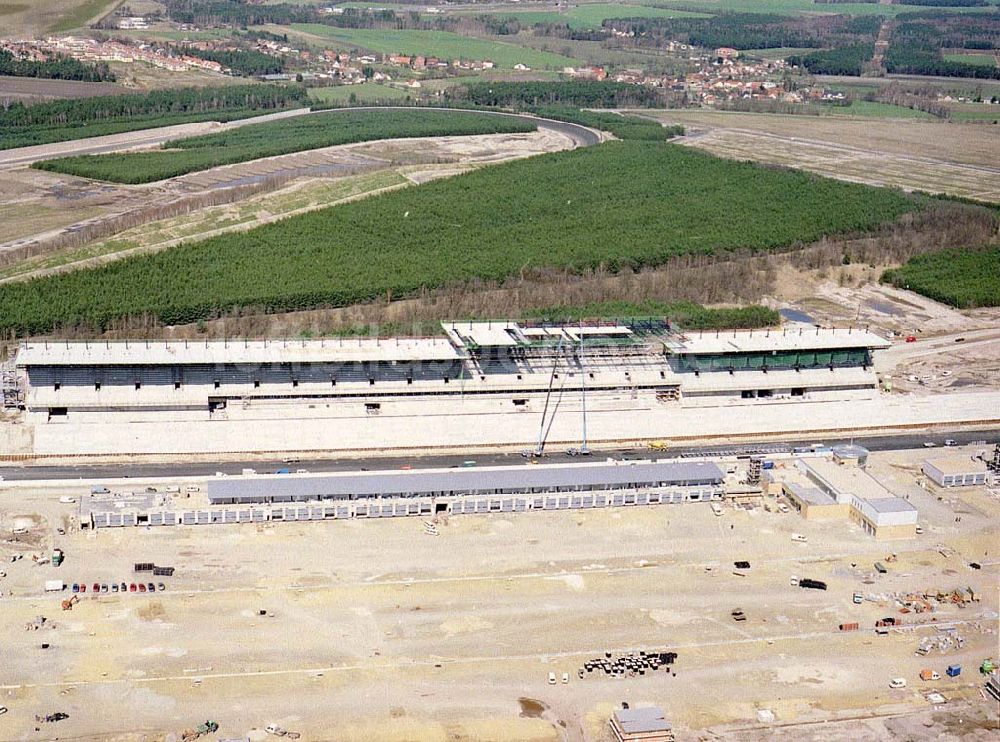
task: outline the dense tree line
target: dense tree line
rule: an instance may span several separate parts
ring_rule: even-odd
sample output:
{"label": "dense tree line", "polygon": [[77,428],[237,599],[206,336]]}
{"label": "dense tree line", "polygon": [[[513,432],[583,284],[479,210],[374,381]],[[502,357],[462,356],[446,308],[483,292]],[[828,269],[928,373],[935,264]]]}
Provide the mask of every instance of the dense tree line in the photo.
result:
{"label": "dense tree line", "polygon": [[238,85],[212,88],[187,88],[152,91],[148,93],[53,101],[28,105],[17,102],[0,111],[0,149],[120,132],[199,120],[220,120],[309,105],[308,93],[302,86]]}
{"label": "dense tree line", "polygon": [[94,65],[87,64],[65,56],[59,56],[43,61],[38,61],[19,58],[6,49],[0,49],[0,74],[9,76],[94,82],[115,81],[115,76],[105,62]]}
{"label": "dense tree line", "polygon": [[818,51],[805,55],[794,55],[787,58],[789,64],[803,67],[813,74],[861,76],[865,63],[873,57],[875,49],[874,44],[860,44],[852,46],[829,50]]}
{"label": "dense tree line", "polygon": [[290,218],[243,233],[224,235],[83,270],[0,286],[0,331],[35,335],[69,324],[105,328],[127,317],[147,316],[165,324],[190,323],[247,306],[271,313],[351,304],[386,296],[399,298],[437,287],[472,281],[498,282],[537,269],[625,271],[660,265],[677,255],[711,255],[732,250],[771,251],[827,235],[869,229],[917,209],[920,202],[897,191],[837,181],[802,172],[716,158],[691,148],[652,142],[613,142],[586,148],[528,158]]}
{"label": "dense tree line", "polygon": [[900,15],[901,20],[894,30],[885,57],[885,66],[889,73],[989,79],[1000,79],[1000,68],[945,60],[941,49],[950,48],[994,49],[1000,46],[1000,13],[956,14],[940,10]]}
{"label": "dense tree line", "polygon": [[217,62],[237,74],[245,76],[256,76],[281,73],[285,68],[284,59],[254,50],[204,50],[192,47],[186,47],[180,50],[185,54],[207,60]]}
{"label": "dense tree line", "polygon": [[636,18],[608,19],[604,21],[604,27],[632,31],[638,36],[638,44],[643,45],[643,37],[654,40],[671,40],[707,48],[729,47],[739,49],[755,49],[789,47],[812,48],[849,45],[870,37],[873,42],[881,21],[880,17],[819,16],[815,17],[790,17],[778,15],[738,13],[723,13],[710,18]]}
{"label": "dense tree line", "polygon": [[607,81],[562,81],[558,82],[490,82],[476,83],[464,86],[464,92],[456,91],[455,95],[476,105],[496,107],[531,107],[544,105],[561,104],[582,107],[613,108],[626,106],[641,107],[654,107],[662,105],[662,100],[656,91],[647,87]]}
{"label": "dense tree line", "polygon": [[417,12],[398,13],[388,9],[366,9],[344,8],[342,14],[321,13],[318,5],[274,4],[249,4],[243,0],[167,0],[167,14],[174,22],[208,26],[245,28],[249,26],[268,24],[289,25],[296,23],[315,23],[344,28],[370,29],[377,28],[435,28],[446,21],[443,19],[426,20]]}
{"label": "dense tree line", "polygon": [[912,258],[900,268],[888,270],[882,276],[881,280],[901,288],[911,290],[941,302],[960,308],[968,308],[1000,306],[1000,249],[995,248],[974,250],[959,248],[919,255]]}
{"label": "dense tree line", "polygon": [[901,45],[891,45],[885,56],[885,65],[888,73],[984,79],[1000,79],[1000,68],[954,61],[945,60],[939,51],[908,47]]}
{"label": "dense tree line", "polygon": [[990,4],[985,0],[905,0],[904,4],[908,6],[955,7],[981,7]]}

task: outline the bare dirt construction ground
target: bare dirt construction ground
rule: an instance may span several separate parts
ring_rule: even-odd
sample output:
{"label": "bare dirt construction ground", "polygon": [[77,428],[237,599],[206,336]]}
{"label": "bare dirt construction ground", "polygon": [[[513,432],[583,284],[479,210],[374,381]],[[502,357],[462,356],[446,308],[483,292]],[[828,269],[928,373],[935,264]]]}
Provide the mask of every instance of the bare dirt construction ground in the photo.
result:
{"label": "bare dirt construction ground", "polygon": [[107,95],[113,95],[128,92],[126,88],[112,83],[99,83],[0,76],[0,101],[18,101],[24,103],[67,98],[83,98]]}
{"label": "bare dirt construction ground", "polygon": [[[970,387],[997,388],[1000,384],[1000,309],[990,308],[961,311],[914,293],[878,283],[877,279],[886,266],[851,265],[830,271],[806,271],[797,269],[786,263],[778,271],[773,295],[765,299],[765,303],[782,312],[787,320],[841,326],[850,325],[867,326],[895,339],[893,346],[876,354],[876,369],[890,381],[894,390],[921,394]],[[906,337],[915,337],[915,342],[906,342]]]}
{"label": "bare dirt construction ground", "polygon": [[[11,169],[9,182],[0,189],[8,189],[18,199],[0,207],[0,216],[10,217],[0,221],[0,237],[10,249],[43,236],[80,229],[84,225],[119,215],[137,207],[152,208],[183,198],[239,187],[281,188],[277,192],[221,206],[202,208],[184,215],[142,224],[107,238],[74,248],[50,251],[0,269],[0,277],[33,275],[103,261],[142,249],[168,247],[183,241],[237,229],[244,229],[376,191],[453,175],[475,167],[567,148],[573,144],[567,137],[548,129],[532,133],[398,140],[340,146],[252,161],[191,174],[147,186],[122,186],[22,168]],[[67,209],[67,193],[72,194],[74,208]]]}
{"label": "bare dirt construction ground", "polygon": [[[846,520],[810,521],[775,509],[727,507],[720,518],[702,504],[597,511],[454,517],[438,520],[439,537],[427,535],[419,519],[83,532],[73,526],[74,505],[59,504],[59,495],[82,495],[83,485],[0,489],[0,555],[5,562],[0,617],[6,659],[0,669],[0,704],[7,706],[6,739],[159,739],[211,717],[220,723],[220,736],[262,738],[262,727],[275,722],[312,740],[608,740],[607,717],[620,701],[663,706],[682,739],[772,740],[774,730],[757,721],[757,710],[771,709],[785,739],[905,740],[927,717],[952,739],[981,740],[981,724],[997,723],[980,697],[979,661],[996,653],[999,501],[981,488],[939,495],[914,483],[922,451],[873,456],[871,468],[881,480],[920,507],[925,534],[909,541],[877,543]],[[584,662],[612,651],[677,651],[674,670],[614,679],[578,673]],[[901,615],[888,596],[895,592],[968,586],[981,598],[964,608],[936,603],[933,613]],[[155,593],[93,593],[92,583],[137,582],[132,564],[146,561],[177,567],[165,586]],[[913,655],[921,636],[939,636],[944,626],[954,626],[964,645],[921,657]],[[88,591],[70,612],[58,606],[70,593],[45,594],[43,581],[87,582]],[[963,675],[922,685],[918,671],[962,663]],[[901,616],[910,628],[877,637],[872,623],[885,615]],[[804,590],[789,584],[792,574],[826,580],[829,591]],[[61,568],[31,562],[55,545],[68,554]],[[872,562],[897,554],[888,574],[873,578]],[[36,724],[35,714],[69,713],[63,722]],[[923,696],[933,688],[948,700],[934,709]],[[749,559],[752,568],[734,575],[733,560]],[[887,681],[907,677],[908,688],[892,691]],[[858,621],[861,631],[839,632],[837,626]],[[737,606],[749,617],[739,624],[729,614]],[[851,603],[854,590],[869,596],[861,606]],[[836,722],[837,736],[814,723]],[[791,533],[805,534],[809,543],[794,543]],[[940,543],[955,551],[943,557]]]}
{"label": "bare dirt construction ground", "polygon": [[796,167],[839,179],[961,196],[1000,203],[1000,168],[996,164],[1000,155],[1000,138],[995,127],[988,126],[873,119],[834,119],[817,117],[694,111],[667,111],[663,112],[638,112],[668,123],[683,123],[689,131],[682,142],[725,157]]}

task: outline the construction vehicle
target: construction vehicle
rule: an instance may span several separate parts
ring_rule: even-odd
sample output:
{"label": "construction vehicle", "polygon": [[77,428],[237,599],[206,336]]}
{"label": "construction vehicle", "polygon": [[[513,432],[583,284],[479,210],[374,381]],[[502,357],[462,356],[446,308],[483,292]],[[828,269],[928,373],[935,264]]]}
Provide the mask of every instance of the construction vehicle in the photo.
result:
{"label": "construction vehicle", "polygon": [[940,680],[941,675],[937,672],[930,669],[923,669],[920,673],[921,680],[926,681],[935,681]]}
{"label": "construction vehicle", "polygon": [[997,665],[995,661],[991,658],[986,658],[982,663],[980,667],[980,672],[983,674],[988,675],[997,669]]}
{"label": "construction vehicle", "polygon": [[63,611],[67,611],[72,610],[74,604],[80,600],[78,595],[74,594],[68,599],[62,601],[61,606]]}
{"label": "construction vehicle", "polygon": [[652,440],[648,445],[649,448],[655,450],[664,450],[669,448],[670,442],[666,440]]}
{"label": "construction vehicle", "polygon": [[743,610],[739,608],[735,608],[731,613],[733,619],[738,622],[746,621],[747,617]]}
{"label": "construction vehicle", "polygon": [[193,729],[187,729],[183,731],[180,738],[182,742],[191,742],[205,735],[213,733],[217,731],[219,727],[218,723],[211,720],[207,720]]}
{"label": "construction vehicle", "polygon": [[63,562],[65,558],[64,553],[61,549],[57,548],[53,550],[51,562],[54,567],[59,567]]}

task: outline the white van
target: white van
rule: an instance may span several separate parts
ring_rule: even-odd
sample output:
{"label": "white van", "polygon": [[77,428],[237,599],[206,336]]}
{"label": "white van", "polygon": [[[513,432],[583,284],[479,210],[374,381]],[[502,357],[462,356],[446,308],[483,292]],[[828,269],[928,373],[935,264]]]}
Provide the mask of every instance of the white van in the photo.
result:
{"label": "white van", "polygon": [[181,492],[179,486],[175,485],[165,487],[164,492],[174,494]]}
{"label": "white van", "polygon": [[722,516],[724,511],[721,505],[717,503],[711,503],[711,509],[715,516]]}
{"label": "white van", "polygon": [[794,534],[790,537],[792,541],[802,543],[807,543],[807,537],[801,534]]}
{"label": "white van", "polygon": [[200,491],[200,487],[196,485],[188,485],[184,488],[186,493],[195,493]]}
{"label": "white van", "polygon": [[905,688],[907,686],[907,682],[905,678],[894,678],[890,680],[889,685],[890,688],[897,689]]}

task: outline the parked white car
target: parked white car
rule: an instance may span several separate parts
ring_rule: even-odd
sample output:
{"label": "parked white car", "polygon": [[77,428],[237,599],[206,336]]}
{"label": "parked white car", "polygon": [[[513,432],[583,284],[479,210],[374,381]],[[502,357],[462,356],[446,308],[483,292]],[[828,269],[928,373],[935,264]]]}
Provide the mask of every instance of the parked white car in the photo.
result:
{"label": "parked white car", "polygon": [[907,682],[905,678],[894,678],[890,680],[889,685],[890,688],[897,689],[905,688],[907,686]]}

